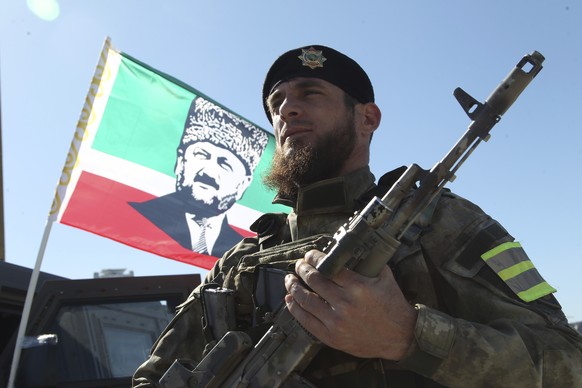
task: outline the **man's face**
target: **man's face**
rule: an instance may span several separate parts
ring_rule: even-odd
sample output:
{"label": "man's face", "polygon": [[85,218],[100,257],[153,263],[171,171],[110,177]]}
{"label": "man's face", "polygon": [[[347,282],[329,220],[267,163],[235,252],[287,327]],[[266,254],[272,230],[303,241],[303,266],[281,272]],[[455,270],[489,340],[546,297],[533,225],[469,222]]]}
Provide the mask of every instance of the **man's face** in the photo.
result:
{"label": "man's face", "polygon": [[242,195],[250,183],[251,177],[247,175],[245,167],[241,160],[231,152],[208,142],[197,142],[188,146],[182,155],[179,155],[176,163],[177,191],[182,193],[187,202],[197,205],[204,205],[212,211],[220,213],[229,209]]}
{"label": "man's face", "polygon": [[344,91],[329,82],[314,78],[296,78],[278,85],[267,101],[271,114],[277,146],[272,168],[265,180],[268,185],[277,189],[284,194],[293,194],[297,185],[307,184],[339,175],[341,170],[352,153],[356,144],[356,133],[354,117],[354,105],[349,104]]}
{"label": "man's face", "polygon": [[320,139],[325,138],[337,130],[338,125],[343,125],[346,111],[345,93],[338,87],[326,81],[320,79],[299,77],[282,83],[276,87],[267,100],[271,114],[277,145],[286,153],[291,152],[294,148],[309,144],[315,145]]}

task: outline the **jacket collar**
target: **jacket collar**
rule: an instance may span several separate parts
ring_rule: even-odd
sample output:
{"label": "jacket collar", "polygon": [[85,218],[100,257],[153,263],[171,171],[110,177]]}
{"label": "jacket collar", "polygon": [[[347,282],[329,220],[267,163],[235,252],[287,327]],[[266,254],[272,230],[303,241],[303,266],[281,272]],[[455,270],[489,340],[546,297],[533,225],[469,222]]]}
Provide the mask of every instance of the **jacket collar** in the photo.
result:
{"label": "jacket collar", "polygon": [[273,203],[281,204],[292,207],[298,216],[302,216],[315,214],[334,213],[340,212],[351,213],[357,209],[358,205],[357,200],[360,196],[374,187],[375,178],[367,165],[344,176],[319,181],[299,188],[296,200],[285,198],[278,196],[274,199]]}

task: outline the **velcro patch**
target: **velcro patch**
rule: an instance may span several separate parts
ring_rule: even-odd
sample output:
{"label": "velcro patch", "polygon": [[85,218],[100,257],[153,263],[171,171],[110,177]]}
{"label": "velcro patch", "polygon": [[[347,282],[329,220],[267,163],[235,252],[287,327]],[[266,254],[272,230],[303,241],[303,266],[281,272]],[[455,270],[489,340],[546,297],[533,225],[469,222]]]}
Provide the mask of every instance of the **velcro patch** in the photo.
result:
{"label": "velcro patch", "polygon": [[520,299],[526,302],[530,302],[557,291],[545,281],[534,266],[519,242],[506,242],[482,254],[481,257],[510,288]]}

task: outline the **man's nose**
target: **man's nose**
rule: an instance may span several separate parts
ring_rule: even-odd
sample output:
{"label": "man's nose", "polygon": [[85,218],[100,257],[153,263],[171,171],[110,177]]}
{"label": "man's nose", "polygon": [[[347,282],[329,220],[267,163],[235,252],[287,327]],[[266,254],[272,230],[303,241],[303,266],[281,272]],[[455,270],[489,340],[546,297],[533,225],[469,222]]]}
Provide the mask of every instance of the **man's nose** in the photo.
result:
{"label": "man's nose", "polygon": [[217,160],[216,160],[211,159],[206,162],[201,169],[200,168],[199,174],[205,174],[215,179],[219,172],[219,165]]}
{"label": "man's nose", "polygon": [[300,103],[297,99],[290,96],[287,96],[283,101],[280,106],[279,111],[280,109],[280,115],[283,120],[300,115],[302,111],[302,108]]}
{"label": "man's nose", "polygon": [[199,170],[196,176],[195,180],[209,185],[213,186],[218,189],[218,181],[220,177],[220,173],[219,169],[217,165],[208,165],[203,168]]}

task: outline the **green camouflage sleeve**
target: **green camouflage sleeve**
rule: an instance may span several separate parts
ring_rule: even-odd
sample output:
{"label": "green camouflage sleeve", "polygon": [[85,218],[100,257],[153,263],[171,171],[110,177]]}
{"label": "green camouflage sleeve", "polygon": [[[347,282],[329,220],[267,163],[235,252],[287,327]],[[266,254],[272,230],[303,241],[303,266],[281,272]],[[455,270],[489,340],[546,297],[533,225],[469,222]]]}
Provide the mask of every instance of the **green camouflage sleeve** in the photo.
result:
{"label": "green camouflage sleeve", "polygon": [[445,386],[458,387],[487,387],[491,386],[508,387],[526,386],[561,387],[582,387],[582,343],[579,337],[565,328],[552,327],[543,322],[529,325],[508,319],[501,319],[486,325],[453,318],[436,310],[420,305],[418,319],[415,329],[415,340],[406,357],[399,362],[400,366],[425,376]]}
{"label": "green camouflage sleeve", "polygon": [[427,306],[417,301],[418,318],[414,333],[414,341],[406,356],[398,363],[403,368],[420,374],[446,386],[457,387],[487,387],[491,386],[524,387],[582,387],[582,337],[569,326],[560,306],[552,294],[555,290],[543,280],[519,244],[497,223],[468,201],[450,195],[445,198],[436,213],[432,231],[421,238],[422,254],[431,269],[431,279],[438,296],[435,306]]}

